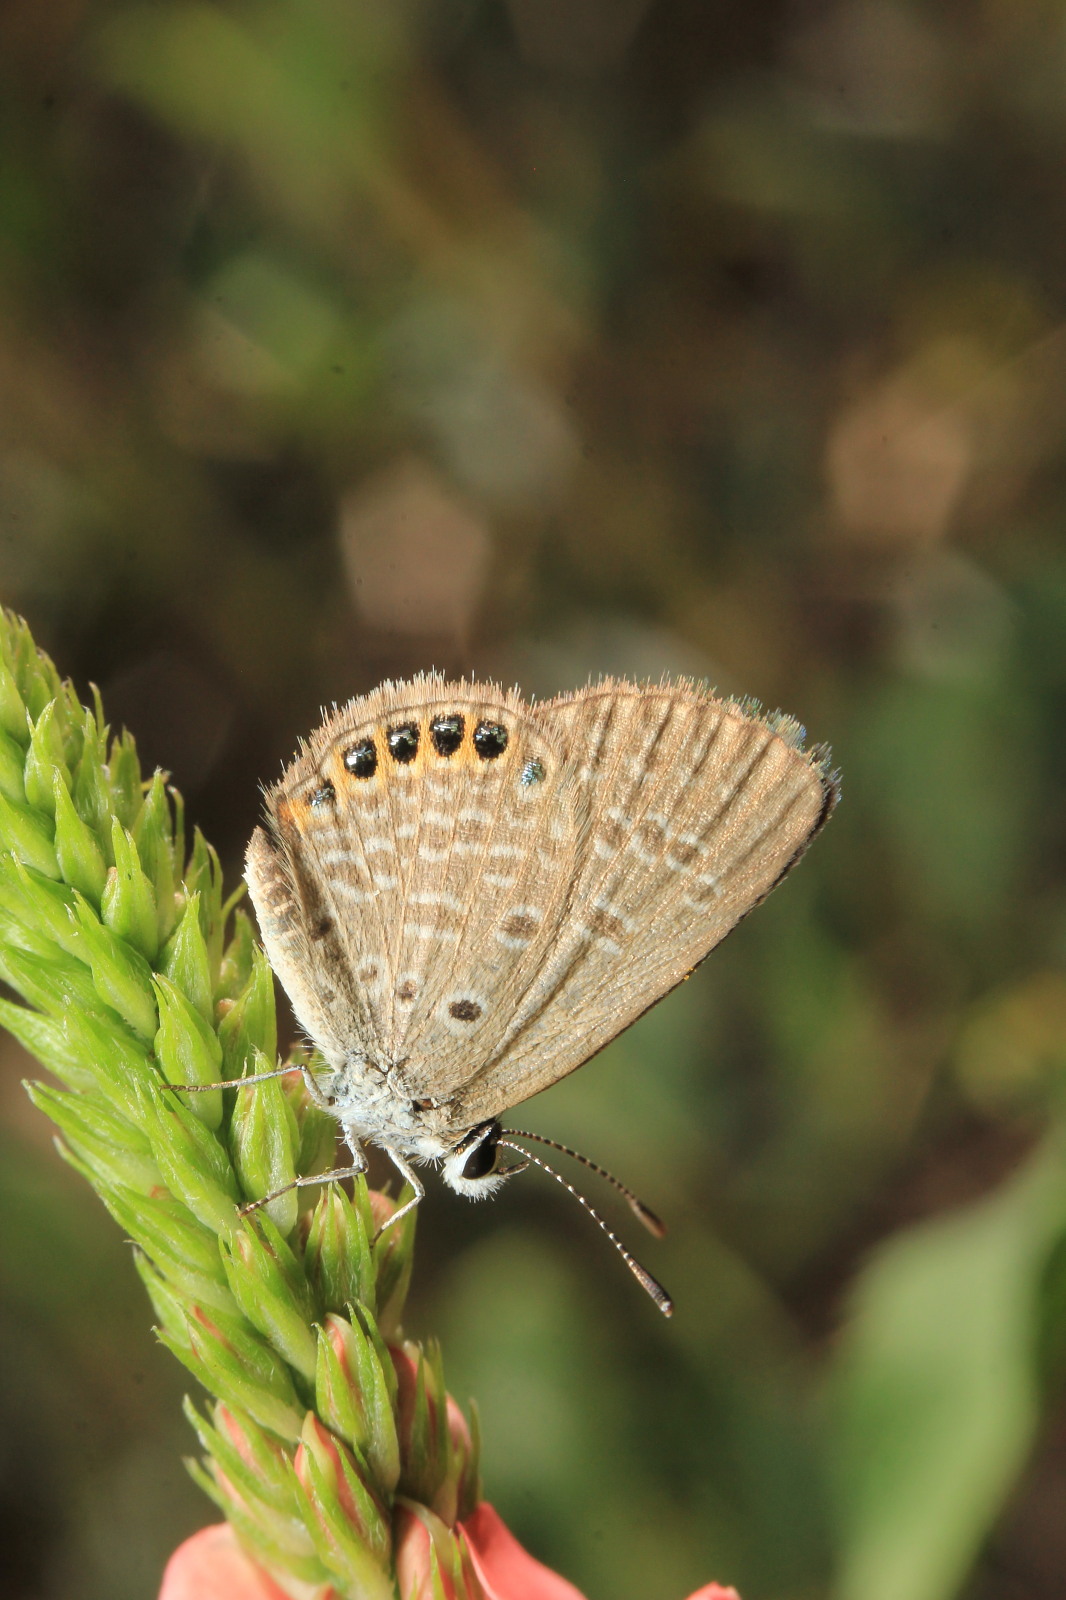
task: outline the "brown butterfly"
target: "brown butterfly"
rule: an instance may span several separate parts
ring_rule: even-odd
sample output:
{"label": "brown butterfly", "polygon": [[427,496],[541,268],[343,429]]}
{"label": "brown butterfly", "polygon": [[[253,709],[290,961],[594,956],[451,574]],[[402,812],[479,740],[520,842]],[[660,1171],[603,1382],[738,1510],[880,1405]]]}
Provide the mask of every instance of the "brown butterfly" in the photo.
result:
{"label": "brown butterfly", "polygon": [[[788,872],[829,817],[840,792],[824,750],[802,751],[803,730],[785,715],[760,716],[750,703],[717,699],[687,681],[647,686],[611,680],[534,705],[489,683],[449,682],[433,674],[383,686],[345,706],[316,731],[267,797],[267,819],[248,845],[247,878],[268,956],[329,1073],[306,1076],[313,1095],[338,1118],[353,1161],[333,1177],[365,1169],[368,1140],[386,1151],[420,1199],[425,1191],[410,1162],[440,1163],[448,1185],[470,1198],[488,1195],[517,1167],[499,1169],[500,1115],[580,1066],[684,978]],[[623,1249],[626,1260],[666,1311],[669,1298]],[[650,1226],[655,1219],[623,1190]]]}

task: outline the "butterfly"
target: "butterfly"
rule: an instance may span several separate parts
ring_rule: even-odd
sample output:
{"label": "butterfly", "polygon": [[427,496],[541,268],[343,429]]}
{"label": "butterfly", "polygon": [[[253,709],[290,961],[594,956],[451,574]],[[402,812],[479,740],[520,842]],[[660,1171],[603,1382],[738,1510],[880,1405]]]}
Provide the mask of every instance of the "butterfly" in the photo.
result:
{"label": "butterfly", "polygon": [[762,717],[753,703],[722,700],[686,680],[645,685],[609,679],[555,699],[530,704],[516,691],[429,674],[383,685],[329,716],[266,795],[266,816],[247,848],[246,877],[269,960],[327,1071],[307,1077],[312,1094],[337,1118],[353,1162],[330,1177],[365,1169],[367,1142],[383,1148],[412,1187],[414,1206],[425,1192],[412,1163],[438,1163],[450,1188],[473,1199],[492,1193],[516,1167],[500,1167],[501,1115],[583,1064],[682,980],[791,869],[832,812],[840,791],[824,750],[803,751],[803,728],[781,713]]}

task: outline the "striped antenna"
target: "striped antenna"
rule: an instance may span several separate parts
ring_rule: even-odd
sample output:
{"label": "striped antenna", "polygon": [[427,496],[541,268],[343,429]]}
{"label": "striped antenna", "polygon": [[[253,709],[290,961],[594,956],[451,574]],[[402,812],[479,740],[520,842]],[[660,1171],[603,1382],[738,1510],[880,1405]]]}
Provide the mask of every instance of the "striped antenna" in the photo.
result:
{"label": "striped antenna", "polygon": [[507,1138],[499,1138],[499,1144],[516,1152],[548,1174],[574,1198],[592,1218],[614,1246],[631,1272],[665,1317],[673,1315],[673,1301],[665,1289],[643,1266],[621,1241],[587,1199],[559,1173],[547,1163]]}

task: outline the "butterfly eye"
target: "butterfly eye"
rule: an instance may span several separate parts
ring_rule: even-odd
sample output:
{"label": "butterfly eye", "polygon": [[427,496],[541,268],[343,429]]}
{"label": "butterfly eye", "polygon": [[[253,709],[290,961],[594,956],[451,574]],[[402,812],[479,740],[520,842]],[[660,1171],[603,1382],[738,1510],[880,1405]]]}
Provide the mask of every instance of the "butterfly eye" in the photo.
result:
{"label": "butterfly eye", "polygon": [[498,1156],[498,1141],[501,1131],[498,1125],[494,1124],[472,1152],[464,1164],[461,1175],[464,1179],[474,1180],[486,1177],[494,1171]]}
{"label": "butterfly eye", "polygon": [[436,717],[430,725],[431,738],[435,749],[440,756],[449,757],[457,751],[462,743],[465,727],[464,719],[460,714]]}
{"label": "butterfly eye", "polygon": [[409,723],[389,730],[387,737],[389,751],[394,760],[402,764],[409,764],[417,754],[419,742],[419,730],[417,724]]}
{"label": "butterfly eye", "polygon": [[375,773],[377,765],[377,752],[373,740],[367,739],[346,752],[343,759],[345,768],[354,776],[360,779],[369,779]]}
{"label": "butterfly eye", "polygon": [[478,755],[483,760],[494,759],[502,755],[508,745],[508,731],[503,725],[493,722],[483,721],[478,723],[473,736],[474,745]]}

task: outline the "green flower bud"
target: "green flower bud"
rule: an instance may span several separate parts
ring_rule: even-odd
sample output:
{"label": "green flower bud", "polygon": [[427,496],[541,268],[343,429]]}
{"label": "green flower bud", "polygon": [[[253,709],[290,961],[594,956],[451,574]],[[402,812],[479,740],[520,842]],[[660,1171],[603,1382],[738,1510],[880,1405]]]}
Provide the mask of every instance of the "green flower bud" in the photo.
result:
{"label": "green flower bud", "polygon": [[115,818],[112,827],[112,851],[116,864],[109,872],[101,900],[101,919],[113,932],[137,950],[151,963],[158,951],[157,911],[153,887],[142,870],[136,846],[131,836]]}
{"label": "green flower bud", "polygon": [[22,697],[31,717],[35,720],[43,714],[48,705],[61,694],[62,684],[55,666],[45,653],[38,650],[28,627],[23,621],[19,623],[20,634],[14,645],[13,664]]}
{"label": "green flower bud", "polygon": [[[30,930],[16,915],[14,905],[4,905],[5,896],[0,891],[0,951],[26,951],[45,961],[54,956],[58,959],[65,959],[51,942]],[[5,858],[0,853],[0,863]]]}
{"label": "green flower bud", "polygon": [[126,730],[112,741],[108,763],[109,786],[111,793],[111,808],[124,827],[133,828],[142,806],[142,788],[140,766],[133,737]]}
{"label": "green flower bud", "polygon": [[102,997],[129,1025],[140,1037],[152,1041],[157,1030],[158,1019],[152,985],[152,973],[143,956],[102,925],[88,902],[76,894],[75,903],[77,920],[83,939],[81,954],[90,966],[96,986]]}
{"label": "green flower bud", "polygon": [[151,1071],[147,1053],[116,1015],[103,1012],[89,980],[84,1003],[70,998],[66,991],[77,992],[68,980],[72,974],[89,976],[80,964],[64,960],[64,971],[58,971],[56,961],[42,962],[31,954],[8,949],[0,957],[0,975],[26,998],[46,1009],[47,1015],[2,1001],[0,1018],[15,1036],[70,1088],[98,1090],[105,1099],[134,1121],[139,1113],[134,1087],[139,1077]]}
{"label": "green flower bud", "polygon": [[377,1344],[363,1326],[372,1324],[365,1314],[360,1318],[356,1307],[354,1322],[330,1313],[318,1331],[318,1358],[315,1377],[317,1410],[329,1427],[354,1447],[365,1458],[377,1484],[391,1495],[400,1477],[400,1449],[393,1404],[395,1374],[385,1346]]}
{"label": "green flower bud", "polygon": [[262,950],[256,947],[253,952],[251,974],[248,982],[223,1017],[218,1030],[225,1066],[224,1077],[232,1079],[244,1076],[257,1055],[273,1062],[277,1052],[276,1010],[272,972]]}
{"label": "green flower bud", "polygon": [[57,722],[61,733],[66,764],[72,773],[81,755],[84,736],[84,708],[70,679],[63,681],[55,698]]}
{"label": "green flower bud", "polygon": [[151,1144],[153,1154],[167,1186],[205,1226],[225,1235],[236,1225],[236,1179],[223,1149],[213,1134],[175,1094],[147,1081],[137,1086],[141,1113],[140,1122]]}
{"label": "green flower bud", "polygon": [[[220,1403],[214,1405],[213,1424],[198,1414],[187,1398],[184,1404],[185,1414],[197,1433],[201,1446],[212,1458],[242,1497],[259,1500],[276,1518],[299,1519],[299,1498],[288,1453],[249,1416]],[[310,1554],[314,1547],[301,1522],[303,1553]]]}
{"label": "green flower bud", "polygon": [[221,963],[222,940],[224,928],[223,907],[223,877],[217,854],[204,838],[198,828],[194,832],[193,846],[184,874],[185,889],[191,898],[195,894],[200,895],[199,910],[201,924],[210,954],[210,971],[216,975]]}
{"label": "green flower bud", "polygon": [[293,1466],[303,1494],[308,1525],[321,1559],[342,1585],[362,1600],[393,1600],[393,1583],[385,1568],[391,1553],[390,1528],[384,1509],[368,1485],[353,1454],[308,1412]]}
{"label": "green flower bud", "polygon": [[0,836],[5,846],[19,859],[50,879],[59,879],[61,874],[56,855],[50,823],[37,812],[26,806],[17,805],[4,794],[0,793]]}
{"label": "green flower bud", "polygon": [[[234,1493],[231,1485],[212,1463],[208,1472],[197,1462],[187,1458],[184,1464],[194,1482],[219,1508],[234,1530],[240,1545],[270,1574],[294,1577],[312,1596],[326,1595],[329,1600],[341,1600],[330,1580],[330,1575],[319,1560],[302,1522],[283,1523],[256,1503]],[[304,1555],[290,1547],[297,1542],[308,1547],[310,1554]],[[289,1593],[288,1589],[276,1586],[274,1593]]]}
{"label": "green flower bud", "polygon": [[23,746],[9,734],[0,730],[0,791],[18,805],[25,805],[25,787],[24,778],[25,752]]}
{"label": "green flower bud", "polygon": [[20,944],[12,944],[7,937],[11,930],[5,925],[3,947],[0,951],[0,974],[28,1001],[50,1015],[66,1021],[69,1010],[92,1013],[105,1018],[119,1028],[123,1026],[116,1014],[103,1003],[95,987],[91,973],[84,963],[66,955],[50,942],[37,936],[24,926],[20,930]]}
{"label": "green flower bud", "polygon": [[252,976],[254,959],[257,949],[252,921],[245,911],[237,909],[233,915],[233,934],[224,952],[220,973],[220,995],[235,1002],[241,995]]}
{"label": "green flower bud", "polygon": [[63,879],[81,892],[94,907],[98,910],[107,875],[107,863],[94,831],[82,820],[69,793],[57,772],[54,777],[55,821],[55,851]]}
{"label": "green flower bud", "polygon": [[233,1314],[236,1310],[219,1256],[216,1236],[193,1219],[185,1206],[174,1200],[158,1198],[147,1199],[127,1189],[100,1185],[99,1191],[104,1204],[125,1231],[141,1248],[170,1285],[186,1299]]}
{"label": "green flower bud", "polygon": [[301,1514],[300,1497],[288,1455],[247,1415],[219,1403],[213,1408],[214,1425],[201,1417],[187,1399],[183,1409],[208,1457],[209,1477],[207,1491],[226,1513],[250,1549],[271,1566],[279,1567],[308,1583],[323,1584],[329,1577],[319,1561]]}
{"label": "green flower bud", "polygon": [[250,1219],[245,1219],[244,1228],[229,1239],[219,1239],[231,1292],[246,1317],[306,1380],[314,1379],[316,1363],[316,1341],[310,1325],[314,1314],[306,1281],[299,1272],[295,1257],[265,1216],[258,1232]]}
{"label": "green flower bud", "polygon": [[56,701],[52,701],[44,710],[33,726],[25,762],[24,776],[26,799],[30,806],[51,816],[55,810],[54,779],[57,773],[68,790],[72,781],[67,765],[62,734],[57,717]]}
{"label": "green flower bud", "polygon": [[71,1089],[89,1092],[97,1087],[97,1077],[93,1069],[85,1064],[78,1049],[72,1046],[62,1022],[8,1001],[0,1000],[0,1025],[5,1028],[52,1073]]}
{"label": "green flower bud", "polygon": [[157,769],[134,827],[133,835],[142,868],[153,889],[157,911],[157,939],[164,943],[173,930],[180,908],[175,892],[176,882],[171,815],[164,777]]}
{"label": "green flower bud", "polygon": [[[230,1151],[243,1193],[248,1200],[260,1199],[292,1183],[296,1175],[294,1155],[298,1142],[295,1120],[278,1079],[238,1088],[230,1126]],[[299,1209],[299,1190],[292,1189],[265,1207],[281,1234],[287,1236],[295,1225]],[[257,1055],[253,1063],[254,1071],[270,1071],[274,1063]]]}
{"label": "green flower bud", "polygon": [[[172,1084],[197,1084],[216,1083],[227,1075],[223,1068],[222,1048],[214,1031],[180,990],[165,977],[158,977],[155,984],[160,1026],[155,1038],[155,1052],[166,1081]],[[189,1095],[187,1105],[191,1112],[210,1129],[217,1130],[221,1125],[223,1114],[223,1092],[219,1088]]]}
{"label": "green flower bud", "polygon": [[[376,1304],[376,1282],[371,1244],[373,1223],[368,1231],[366,1217],[369,1209],[353,1203],[339,1184],[331,1184],[324,1188],[314,1209],[304,1250],[305,1270],[316,1288],[323,1305],[330,1311],[341,1312],[351,1303],[365,1303],[373,1314]],[[365,1192],[365,1179],[357,1178],[356,1193]]]}
{"label": "green flower bud", "polygon": [[57,1124],[70,1148],[108,1184],[121,1185],[147,1196],[159,1191],[163,1181],[147,1138],[127,1120],[90,1095],[65,1093],[31,1082],[25,1086],[33,1103]]}
{"label": "green flower bud", "polygon": [[191,892],[176,930],[164,949],[161,962],[162,971],[186,996],[210,1025],[214,1020],[213,989],[208,948],[202,931],[199,896]]}
{"label": "green flower bud", "polygon": [[[411,1209],[401,1221],[380,1233],[373,1247],[376,1278],[377,1320],[384,1338],[389,1341],[397,1336],[411,1280],[416,1219],[416,1209]],[[377,1210],[375,1214],[379,1229],[395,1207],[386,1196],[375,1193],[371,1199]],[[405,1186],[401,1192],[398,1204],[403,1205],[412,1195],[411,1187]]]}
{"label": "green flower bud", "polygon": [[106,763],[106,729],[99,727],[91,712],[85,711],[83,727],[84,733],[82,753],[74,773],[72,799],[78,815],[93,832],[108,865],[113,864],[110,855],[110,831],[113,814],[110,781]]}
{"label": "green flower bud", "polygon": [[45,939],[51,941],[69,956],[81,957],[80,936],[71,916],[74,903],[74,896],[67,887],[27,867],[14,856],[0,853],[0,894],[9,909],[16,912],[22,921]]}
{"label": "green flower bud", "polygon": [[250,1332],[243,1320],[195,1305],[186,1319],[188,1346],[183,1346],[164,1331],[160,1337],[207,1388],[229,1405],[248,1412],[258,1423],[284,1439],[294,1441],[300,1437],[303,1415],[285,1363],[256,1335]]}
{"label": "green flower bud", "polygon": [[186,1322],[186,1309],[182,1299],[142,1252],[137,1248],[134,1252],[135,1266],[147,1292],[160,1325],[172,1339],[191,1350]]}
{"label": "green flower bud", "polygon": [[424,1351],[410,1341],[390,1350],[398,1382],[397,1406],[402,1468],[400,1487],[404,1494],[439,1511],[436,1499],[445,1482],[451,1464],[446,1392],[438,1347],[431,1342]]}
{"label": "green flower bud", "polygon": [[154,1073],[144,1044],[112,1013],[105,1013],[99,1005],[81,1008],[71,1004],[63,1007],[60,1018],[68,1051],[93,1075],[99,1091],[132,1121],[137,1121],[139,1113],[136,1085]]}
{"label": "green flower bud", "polygon": [[[302,1075],[281,1080],[283,1091],[288,1099],[299,1130],[298,1170],[308,1175],[332,1169],[337,1163],[338,1121],[330,1112],[318,1106],[311,1097]],[[312,1057],[312,1067],[320,1063],[321,1057]]]}
{"label": "green flower bud", "polygon": [[168,794],[173,808],[172,853],[176,882],[182,879],[185,862],[185,824],[184,801],[181,791],[171,787]]}
{"label": "green flower bud", "polygon": [[24,748],[28,737],[27,710],[13,673],[8,663],[4,660],[0,665],[0,728],[12,739]]}

